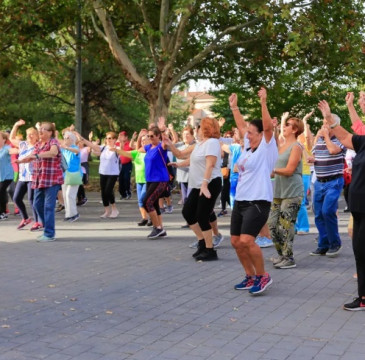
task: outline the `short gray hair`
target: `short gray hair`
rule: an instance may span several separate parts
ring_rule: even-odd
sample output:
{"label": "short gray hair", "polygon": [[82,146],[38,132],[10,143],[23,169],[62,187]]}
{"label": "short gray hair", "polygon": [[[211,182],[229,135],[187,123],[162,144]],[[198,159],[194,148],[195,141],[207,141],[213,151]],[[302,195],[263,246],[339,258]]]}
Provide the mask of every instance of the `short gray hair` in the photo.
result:
{"label": "short gray hair", "polygon": [[69,131],[66,131],[63,135],[64,138],[67,137],[71,140],[72,145],[75,145],[76,144],[76,140],[77,140],[76,136],[73,132]]}
{"label": "short gray hair", "polygon": [[341,121],[340,117],[336,114],[333,113],[331,114],[333,119],[335,123],[335,124],[340,125]]}

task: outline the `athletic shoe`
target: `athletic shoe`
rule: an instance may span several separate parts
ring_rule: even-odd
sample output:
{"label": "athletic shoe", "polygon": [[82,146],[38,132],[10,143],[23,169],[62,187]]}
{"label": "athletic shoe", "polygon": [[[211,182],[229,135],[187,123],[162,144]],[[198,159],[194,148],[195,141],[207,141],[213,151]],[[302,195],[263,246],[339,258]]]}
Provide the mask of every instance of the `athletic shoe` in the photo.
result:
{"label": "athletic shoe", "polygon": [[69,217],[69,222],[73,222],[77,221],[80,217],[79,213],[78,215],[77,213],[76,215],[70,218]]}
{"label": "athletic shoe", "polygon": [[17,228],[19,230],[23,228],[27,225],[31,223],[33,221],[29,218],[27,219],[25,219],[21,220],[21,221]]}
{"label": "athletic shoe", "polygon": [[338,246],[333,248],[332,248],[327,251],[326,256],[330,257],[334,257],[338,255],[342,247],[343,246]]}
{"label": "athletic shoe", "polygon": [[162,213],[163,215],[166,211],[166,208],[164,207],[160,208],[161,215]]}
{"label": "athletic shoe", "polygon": [[56,213],[63,211],[65,208],[65,206],[61,204],[58,204],[58,205],[55,210]]}
{"label": "athletic shoe", "polygon": [[196,241],[192,243],[188,246],[191,248],[197,248],[198,246],[198,241]]}
{"label": "athletic shoe", "polygon": [[346,206],[343,211],[345,213],[350,212],[350,209]]}
{"label": "athletic shoe", "polygon": [[127,195],[125,199],[127,200],[131,199],[131,194]]}
{"label": "athletic shoe", "polygon": [[271,239],[268,238],[263,236],[257,236],[257,237],[255,241],[257,245],[261,248],[265,248],[270,247],[274,245]]}
{"label": "athletic shoe", "polygon": [[42,235],[37,238],[37,242],[52,242],[56,240],[55,237],[49,237],[45,235]]}
{"label": "athletic shoe", "polygon": [[254,284],[254,278],[251,276],[246,275],[246,276],[242,282],[238,284],[237,283],[234,287],[235,290],[250,290]]}
{"label": "athletic shoe", "polygon": [[111,218],[117,218],[119,214],[119,211],[117,210],[115,211],[113,211],[106,217]]}
{"label": "athletic shoe", "polygon": [[148,219],[142,219],[141,221],[136,224],[139,226],[146,226],[148,222]]}
{"label": "athletic shoe", "polygon": [[153,225],[151,220],[148,220],[147,225],[149,227]]}
{"label": "athletic shoe", "polygon": [[67,222],[72,218],[70,217],[66,217],[62,220],[65,222]]}
{"label": "athletic shoe", "polygon": [[167,237],[167,233],[164,229],[162,233],[159,233],[161,234],[157,237]]}
{"label": "athletic shoe", "polygon": [[37,222],[35,222],[30,229],[31,233],[32,232],[43,230],[43,225],[41,223]]}
{"label": "athletic shoe", "polygon": [[0,214],[0,220],[7,220],[8,218],[8,217],[5,213],[1,213],[3,214]]}
{"label": "athletic shoe", "polygon": [[207,261],[218,260],[217,253],[213,248],[204,248],[199,255],[195,257],[195,260],[198,261]]}
{"label": "athletic shoe", "polygon": [[296,266],[296,264],[294,260],[295,259],[285,258],[280,262],[275,264],[274,267],[280,269],[284,269],[295,268]]}
{"label": "athletic shoe", "polygon": [[167,214],[171,214],[173,211],[173,207],[171,204],[169,207],[168,205],[165,209],[165,211]]}
{"label": "athletic shoe", "polygon": [[365,309],[365,299],[363,299],[359,297],[360,298],[355,298],[353,302],[342,305],[344,310],[353,311],[364,311]]}
{"label": "athletic shoe", "polygon": [[285,259],[285,257],[281,255],[277,256],[279,257],[271,257],[270,259],[272,262],[274,266],[279,263]]}
{"label": "athletic shoe", "polygon": [[220,217],[226,216],[227,214],[227,210],[221,210],[218,214],[217,216]]}
{"label": "athletic shoe", "polygon": [[77,206],[81,206],[85,205],[88,201],[88,200],[89,199],[85,198],[81,200],[77,203]]}
{"label": "athletic shoe", "polygon": [[318,248],[314,251],[309,253],[311,254],[309,255],[316,256],[322,256],[326,255],[326,254],[328,250],[329,249],[322,249]]}
{"label": "athletic shoe", "polygon": [[164,229],[160,229],[155,227],[153,227],[153,229],[151,233],[147,236],[147,238],[152,239],[158,238],[161,234],[166,233]]}
{"label": "athletic shoe", "polygon": [[273,282],[269,274],[267,272],[265,275],[257,276],[254,282],[254,284],[249,291],[250,294],[255,295],[259,294],[265,291]]}
{"label": "athletic shoe", "polygon": [[190,228],[188,224],[183,225],[181,227],[182,229],[186,229]]}
{"label": "athletic shoe", "polygon": [[192,255],[193,258],[195,258],[201,254],[206,247],[205,241],[204,239],[197,241],[197,249]]}
{"label": "athletic shoe", "polygon": [[213,238],[213,247],[215,248],[219,247],[222,242],[224,239],[223,235],[220,233],[217,234],[219,235],[214,235]]}
{"label": "athletic shoe", "polygon": [[14,215],[20,215],[20,212],[18,208],[15,208],[14,211]]}

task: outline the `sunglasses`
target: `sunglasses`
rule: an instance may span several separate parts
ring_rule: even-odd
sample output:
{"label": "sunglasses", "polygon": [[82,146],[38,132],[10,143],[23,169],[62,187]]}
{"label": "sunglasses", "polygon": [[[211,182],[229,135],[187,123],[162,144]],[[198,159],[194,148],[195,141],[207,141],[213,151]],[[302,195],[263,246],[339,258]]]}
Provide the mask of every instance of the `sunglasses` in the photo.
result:
{"label": "sunglasses", "polygon": [[148,138],[154,138],[156,136],[154,135],[147,135]]}

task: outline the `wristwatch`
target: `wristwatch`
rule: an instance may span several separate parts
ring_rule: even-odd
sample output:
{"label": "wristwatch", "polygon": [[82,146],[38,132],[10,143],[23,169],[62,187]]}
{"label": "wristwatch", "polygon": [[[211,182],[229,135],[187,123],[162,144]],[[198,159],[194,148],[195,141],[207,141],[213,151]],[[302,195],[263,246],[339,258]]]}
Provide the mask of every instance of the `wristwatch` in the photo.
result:
{"label": "wristwatch", "polygon": [[336,127],[337,125],[338,127],[338,123],[336,121],[334,124],[330,125],[331,130],[332,129]]}

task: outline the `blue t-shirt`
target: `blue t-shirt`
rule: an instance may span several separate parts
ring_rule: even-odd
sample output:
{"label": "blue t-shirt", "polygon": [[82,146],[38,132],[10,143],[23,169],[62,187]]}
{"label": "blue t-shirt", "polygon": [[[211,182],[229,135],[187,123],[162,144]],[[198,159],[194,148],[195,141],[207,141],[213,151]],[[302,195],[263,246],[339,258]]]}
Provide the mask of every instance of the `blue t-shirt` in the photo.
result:
{"label": "blue t-shirt", "polygon": [[160,142],[157,147],[151,148],[153,146],[150,144],[145,146],[146,155],[144,159],[145,163],[145,167],[146,179],[147,182],[169,182],[169,176],[167,168],[167,163],[169,162],[167,156],[167,150],[163,149]]}
{"label": "blue t-shirt", "polygon": [[8,150],[12,148],[8,145],[4,145],[0,150],[0,181],[11,180],[13,180],[14,174],[13,168],[11,162],[11,158]]}
{"label": "blue t-shirt", "polygon": [[[81,171],[80,153],[78,154],[72,152],[72,151],[65,149],[62,148],[61,150],[62,154],[67,162],[68,168],[67,170],[70,172],[74,172]],[[72,148],[79,149],[79,147],[75,145],[71,145],[70,147]]]}
{"label": "blue t-shirt", "polygon": [[239,174],[238,172],[234,172],[234,167],[242,152],[242,146],[239,144],[233,144],[229,146],[229,149],[231,153],[231,165],[230,178],[233,179],[238,179]]}

